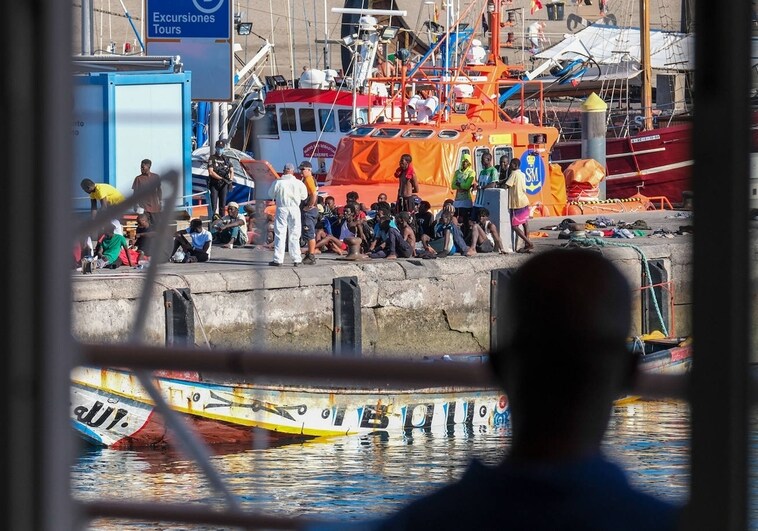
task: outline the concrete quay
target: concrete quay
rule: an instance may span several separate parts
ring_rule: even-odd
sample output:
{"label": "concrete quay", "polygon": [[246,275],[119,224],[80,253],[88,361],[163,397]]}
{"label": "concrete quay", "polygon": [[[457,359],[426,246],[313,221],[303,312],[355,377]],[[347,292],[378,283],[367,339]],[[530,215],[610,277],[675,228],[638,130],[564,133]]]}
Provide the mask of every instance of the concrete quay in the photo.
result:
{"label": "concrete quay", "polygon": [[[315,266],[292,267],[287,256],[284,267],[269,267],[272,251],[251,248],[229,249],[213,248],[211,261],[203,264],[154,264],[160,268],[150,299],[144,341],[161,346],[165,341],[164,290],[189,287],[196,308],[195,325],[197,346],[278,350],[326,353],[331,350],[332,320],[332,282],[336,277],[357,277],[361,291],[363,356],[385,357],[392,356],[420,357],[427,354],[484,352],[489,344],[490,271],[518,267],[530,254],[482,254],[472,257],[455,256],[431,260],[417,259],[347,261],[331,254],[322,254]],[[124,267],[111,271],[72,275],[72,327],[74,336],[85,342],[109,343],[126,341],[137,308],[146,272]],[[692,234],[669,237],[605,238],[598,250],[620,265],[634,288],[639,289],[644,275],[641,254],[660,267],[664,280],[671,280],[674,334],[681,337],[691,333],[690,311]],[[630,223],[643,218],[652,230],[661,228],[673,232],[693,222],[688,211],[653,211],[608,216],[614,220]],[[657,319],[641,295],[635,298],[633,334],[643,333],[643,320]],[[549,236],[534,239],[536,253],[569,242],[558,238],[558,231],[541,230]],[[563,216],[531,219],[529,229],[533,232],[561,223]],[[546,314],[534,317],[544,321],[548,333],[551,320],[565,317]],[[597,216],[571,216],[578,223]],[[663,299],[660,307],[669,307]]]}

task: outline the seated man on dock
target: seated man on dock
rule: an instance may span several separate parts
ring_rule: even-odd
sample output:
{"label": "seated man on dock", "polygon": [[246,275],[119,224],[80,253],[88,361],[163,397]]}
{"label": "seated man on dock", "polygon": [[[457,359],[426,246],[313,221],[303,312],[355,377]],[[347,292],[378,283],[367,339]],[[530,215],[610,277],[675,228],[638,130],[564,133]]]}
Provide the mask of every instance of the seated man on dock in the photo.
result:
{"label": "seated man on dock", "polygon": [[490,214],[488,209],[483,207],[478,212],[478,220],[469,220],[470,234],[469,245],[475,249],[477,253],[490,253],[496,251],[501,254],[506,253],[505,249],[497,228],[493,222],[489,219]]}
{"label": "seated man on dock", "polygon": [[[199,218],[195,218],[190,221],[190,225],[187,229],[175,231],[174,242],[171,261],[184,263],[201,262],[207,262],[210,258],[212,239],[211,234],[203,227],[203,221]],[[181,254],[177,254],[181,247]]]}
{"label": "seated man on dock", "polygon": [[472,256],[476,254],[476,249],[469,246],[466,242],[460,227],[455,219],[453,206],[450,203],[442,212],[440,219],[435,226],[435,238],[431,239],[427,235],[422,235],[422,244],[425,257],[444,257],[460,253],[465,256]]}
{"label": "seated man on dock", "polygon": [[[642,492],[630,485],[623,470],[604,456],[601,446],[615,400],[628,392],[637,370],[637,359],[625,346],[631,323],[631,289],[625,277],[614,264],[595,251],[555,249],[536,255],[515,272],[505,292],[507,330],[500,350],[490,353],[490,365],[509,400],[513,444],[500,464],[491,467],[474,460],[460,480],[416,501],[376,526],[380,530],[528,529],[533,531],[567,529],[630,531],[676,530],[682,508]],[[548,313],[563,317],[546,324],[536,317]]]}
{"label": "seated man on dock", "polygon": [[232,201],[226,205],[227,214],[222,217],[212,222],[210,228],[210,232],[213,238],[213,243],[221,244],[221,247],[231,249],[235,246],[242,247],[248,243],[247,221],[244,215],[239,212],[239,204]]}

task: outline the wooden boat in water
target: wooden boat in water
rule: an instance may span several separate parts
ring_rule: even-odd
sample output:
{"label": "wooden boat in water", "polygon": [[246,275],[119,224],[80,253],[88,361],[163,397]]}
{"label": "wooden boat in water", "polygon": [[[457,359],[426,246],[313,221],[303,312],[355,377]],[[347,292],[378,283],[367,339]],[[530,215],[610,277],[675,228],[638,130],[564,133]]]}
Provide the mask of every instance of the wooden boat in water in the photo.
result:
{"label": "wooden boat in water", "polygon": [[[417,388],[382,385],[342,386],[269,385],[208,378],[201,374],[162,371],[154,375],[154,381],[168,405],[185,419],[207,444],[250,444],[259,437],[267,443],[294,441],[319,437],[358,435],[381,432],[391,436],[399,436],[416,429],[443,434],[457,426],[493,429],[506,425],[509,418],[508,399],[501,391],[493,388]],[[71,420],[76,433],[89,444],[117,449],[172,445],[172,434],[134,374],[123,369],[78,367],[71,374]],[[688,341],[661,339],[632,342],[629,347],[640,354],[640,370],[651,373],[680,374],[688,372],[691,364],[691,347]],[[440,361],[447,363],[482,363],[486,356],[468,356],[465,361]]]}
{"label": "wooden boat in water", "polygon": [[[178,374],[163,372],[154,380],[169,406],[181,414],[207,443],[251,443],[255,436],[275,440],[298,440],[321,437],[368,434],[377,431],[395,434],[418,428],[435,431],[443,431],[454,425],[497,427],[507,422],[507,401],[502,392],[495,389],[407,388],[383,386],[351,387],[318,387],[250,384],[206,379],[197,374]],[[171,443],[171,434],[143,388],[132,373],[123,370],[80,367],[73,371],[71,398],[72,423],[77,433],[90,444],[121,449],[145,446],[161,446]]]}

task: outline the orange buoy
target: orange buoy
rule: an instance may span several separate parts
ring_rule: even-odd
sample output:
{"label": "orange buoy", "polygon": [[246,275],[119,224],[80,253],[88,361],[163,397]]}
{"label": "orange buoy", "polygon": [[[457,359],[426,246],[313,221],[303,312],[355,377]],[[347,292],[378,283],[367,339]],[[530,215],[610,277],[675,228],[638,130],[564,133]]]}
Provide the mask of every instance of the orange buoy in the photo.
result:
{"label": "orange buoy", "polygon": [[582,209],[578,206],[574,204],[568,204],[564,209],[564,215],[568,216],[577,215],[581,215],[582,213]]}

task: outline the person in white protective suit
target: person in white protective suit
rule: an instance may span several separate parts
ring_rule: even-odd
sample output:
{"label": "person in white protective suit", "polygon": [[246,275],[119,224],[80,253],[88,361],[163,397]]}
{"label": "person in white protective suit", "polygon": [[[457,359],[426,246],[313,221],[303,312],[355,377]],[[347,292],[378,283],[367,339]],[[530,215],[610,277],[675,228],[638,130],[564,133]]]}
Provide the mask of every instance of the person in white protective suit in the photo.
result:
{"label": "person in white protective suit", "polygon": [[283,175],[274,182],[269,191],[269,195],[276,203],[274,230],[274,256],[269,265],[274,266],[282,266],[284,261],[285,247],[285,241],[288,242],[289,253],[295,267],[299,266],[302,261],[300,246],[300,238],[302,229],[300,204],[307,198],[308,194],[305,184],[294,176],[295,166],[291,162],[284,165]]}

